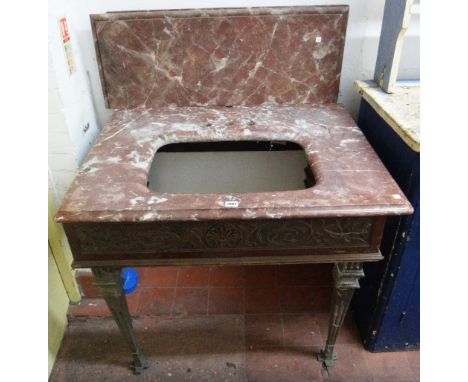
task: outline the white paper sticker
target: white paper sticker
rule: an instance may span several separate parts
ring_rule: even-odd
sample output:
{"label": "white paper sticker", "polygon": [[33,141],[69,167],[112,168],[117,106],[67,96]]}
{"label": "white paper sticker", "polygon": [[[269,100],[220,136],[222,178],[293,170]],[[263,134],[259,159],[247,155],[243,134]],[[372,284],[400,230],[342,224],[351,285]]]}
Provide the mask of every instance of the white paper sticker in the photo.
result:
{"label": "white paper sticker", "polygon": [[232,200],[230,201],[225,201],[224,206],[228,208],[234,208],[238,207],[239,203],[238,201]]}
{"label": "white paper sticker", "polygon": [[322,40],[321,36],[317,36],[315,40],[316,43],[320,43]]}

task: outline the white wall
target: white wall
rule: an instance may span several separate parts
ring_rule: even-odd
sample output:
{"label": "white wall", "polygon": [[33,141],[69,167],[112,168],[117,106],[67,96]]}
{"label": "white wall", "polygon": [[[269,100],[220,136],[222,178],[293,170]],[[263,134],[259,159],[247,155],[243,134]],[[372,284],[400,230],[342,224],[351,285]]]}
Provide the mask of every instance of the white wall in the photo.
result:
{"label": "white wall", "polygon": [[[383,14],[384,0],[336,0],[332,1],[322,0],[297,1],[279,0],[232,0],[228,1],[212,0],[193,0],[189,3],[181,0],[164,0],[155,2],[150,0],[67,0],[50,0],[49,5],[49,30],[51,34],[49,47],[57,70],[57,81],[63,97],[68,128],[80,162],[83,154],[92,142],[97,131],[109,117],[110,112],[105,109],[98,71],[89,19],[89,14],[110,11],[127,10],[220,7],[270,6],[345,4],[350,4],[350,10],[345,49],[339,98],[339,102],[343,103],[351,114],[356,118],[360,99],[352,87],[355,79],[371,79],[373,75]],[[419,15],[412,22],[405,41],[400,68],[400,79],[419,79]],[[57,19],[66,12],[72,37],[74,52],[79,62],[79,73],[75,79],[67,78],[64,57],[60,41],[53,33],[59,34]],[[91,128],[85,135],[82,131],[83,123],[90,122]]]}
{"label": "white wall", "polygon": [[69,132],[63,111],[63,103],[57,83],[55,68],[49,53],[48,88],[48,156],[49,186],[52,191],[57,205],[58,205],[77,173],[78,169],[78,163],[76,151]]}
{"label": "white wall", "polygon": [[[77,1],[50,0],[48,18],[49,42],[49,118],[52,113],[58,116],[49,122],[49,128],[55,129],[63,135],[67,132],[73,148],[72,152],[78,164],[82,162],[84,157],[91,147],[100,128],[97,121],[89,78],[87,74],[88,68],[93,65],[82,61],[80,45],[80,40],[74,30],[74,22],[77,18],[73,6]],[[69,74],[65,52],[63,47],[59,25],[59,18],[66,16],[71,37],[72,50],[76,69],[73,74]],[[55,136],[49,132],[49,155],[52,150],[66,150],[60,148],[61,142],[55,142],[59,146],[50,148],[51,137],[54,141]],[[51,88],[58,91],[51,96]],[[67,149],[67,154],[71,151]]]}

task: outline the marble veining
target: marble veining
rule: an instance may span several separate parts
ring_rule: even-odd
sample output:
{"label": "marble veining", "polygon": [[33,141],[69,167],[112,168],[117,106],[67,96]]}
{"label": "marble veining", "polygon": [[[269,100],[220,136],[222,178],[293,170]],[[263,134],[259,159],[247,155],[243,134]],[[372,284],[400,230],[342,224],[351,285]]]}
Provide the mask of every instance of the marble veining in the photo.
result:
{"label": "marble veining", "polygon": [[[130,12],[91,16],[96,49],[104,93],[110,108],[115,108],[62,202],[55,219],[64,224],[73,253],[75,267],[92,267],[95,278],[131,349],[135,374],[149,366],[136,345],[121,283],[120,270],[121,266],[225,264],[274,264],[308,262],[335,262],[331,320],[326,346],[317,356],[328,368],[335,360],[335,340],[359,279],[363,275],[362,262],[382,259],[378,249],[385,219],[380,216],[410,214],[413,209],[346,110],[336,103],[348,8],[344,6],[306,7]],[[290,141],[302,147],[315,182],[311,187],[292,191],[229,193],[172,193],[150,191],[147,181],[155,153],[164,145],[188,142],[217,142],[221,141]]]}
{"label": "marble veining", "polygon": [[[321,105],[232,107],[178,107],[126,109],[115,111],[103,130],[64,199],[56,217],[57,221],[66,222],[116,221],[121,222],[162,221],[189,221],[219,219],[260,219],[395,215],[411,213],[413,209],[343,106],[336,104]],[[238,141],[243,140],[283,140],[295,142],[303,147],[316,181],[314,186],[305,190],[264,193],[215,194],[175,194],[151,192],[146,185],[148,174],[155,152],[163,145],[183,142]],[[238,201],[238,208],[226,207],[225,201]]]}
{"label": "marble veining", "polygon": [[[347,6],[314,7],[297,7],[120,12],[91,16],[97,56],[104,93],[110,107],[116,109],[106,124],[64,199],[55,219],[62,222],[142,222],[232,219],[261,219],[378,216],[412,213],[411,206],[345,109],[336,103],[348,10]],[[252,193],[232,193],[176,194],[152,192],[147,187],[148,174],[156,151],[166,144],[188,142],[239,141],[243,140],[290,141],[299,144],[304,150],[316,182],[314,186],[304,190]]]}
{"label": "marble veining", "polygon": [[184,10],[109,13],[91,16],[96,52],[104,94],[109,108],[162,107],[173,105],[179,106],[288,105],[328,103],[337,101],[348,12],[348,6],[321,6],[317,7],[296,7]]}

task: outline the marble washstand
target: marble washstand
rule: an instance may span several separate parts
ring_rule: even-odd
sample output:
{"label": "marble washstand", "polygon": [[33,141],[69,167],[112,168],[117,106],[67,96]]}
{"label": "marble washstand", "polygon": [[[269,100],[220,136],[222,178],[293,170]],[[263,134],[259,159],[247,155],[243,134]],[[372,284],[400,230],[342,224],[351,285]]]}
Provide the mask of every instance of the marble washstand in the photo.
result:
{"label": "marble washstand", "polygon": [[[75,268],[92,268],[103,295],[131,349],[136,373],[149,366],[137,347],[119,273],[123,267],[182,265],[335,263],[333,273],[335,282],[327,343],[317,358],[330,367],[336,358],[334,344],[359,278],[364,276],[361,263],[381,260],[379,246],[386,216],[412,214],[411,206],[345,109],[337,101],[348,10],[347,6],[122,12],[91,16],[98,64],[106,103],[113,111],[57,212],[56,220],[63,224],[72,249]],[[160,191],[151,184],[162,170],[152,171],[157,153],[244,152],[266,153],[283,150],[282,155],[304,155],[304,185],[237,192],[201,190],[190,192],[182,190]],[[276,166],[273,161],[268,170],[274,176]]]}

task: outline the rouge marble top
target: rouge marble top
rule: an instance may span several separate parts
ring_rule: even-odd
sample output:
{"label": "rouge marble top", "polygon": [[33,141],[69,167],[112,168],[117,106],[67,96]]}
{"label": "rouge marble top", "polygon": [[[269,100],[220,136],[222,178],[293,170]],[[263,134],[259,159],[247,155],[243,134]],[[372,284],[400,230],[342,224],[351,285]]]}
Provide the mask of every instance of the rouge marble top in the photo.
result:
{"label": "rouge marble top", "polygon": [[[398,215],[412,213],[411,206],[345,109],[339,104],[282,106],[186,107],[143,108],[115,111],[107,123],[66,195],[55,219],[61,222],[121,222],[232,219],[306,218],[319,217]],[[303,147],[317,183],[309,189],[280,192],[225,194],[175,194],[151,192],[147,187],[148,174],[155,152],[163,145],[181,142],[237,141],[242,140],[279,140],[295,142]],[[225,201],[238,201],[238,208],[226,207]]]}

